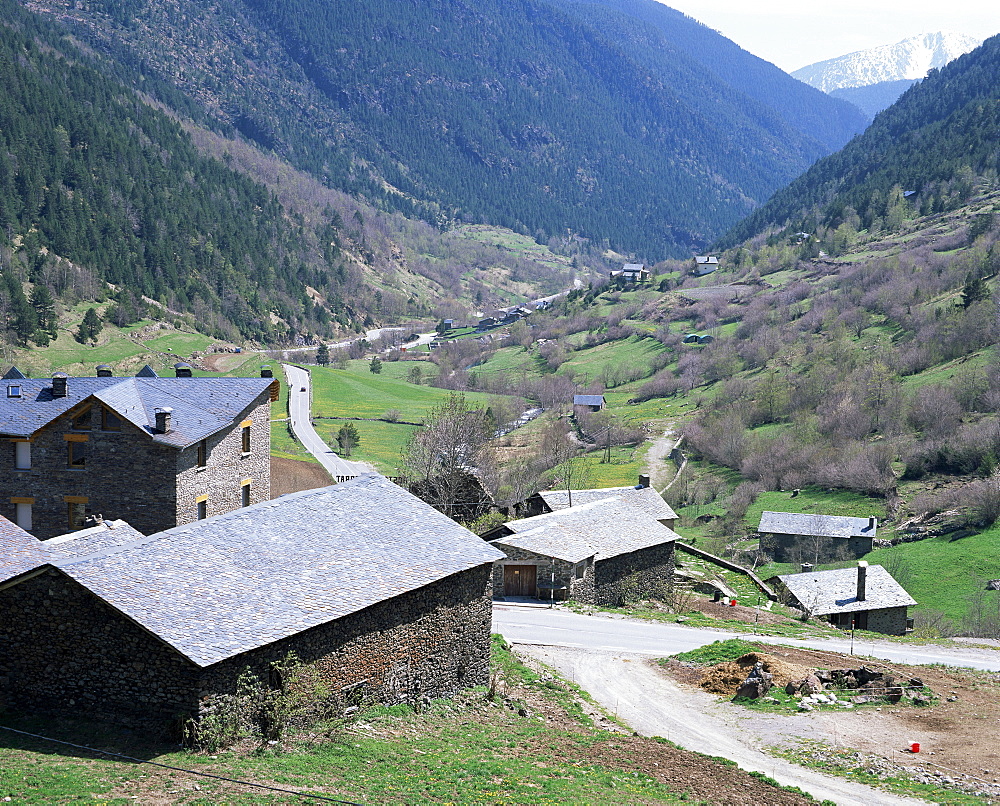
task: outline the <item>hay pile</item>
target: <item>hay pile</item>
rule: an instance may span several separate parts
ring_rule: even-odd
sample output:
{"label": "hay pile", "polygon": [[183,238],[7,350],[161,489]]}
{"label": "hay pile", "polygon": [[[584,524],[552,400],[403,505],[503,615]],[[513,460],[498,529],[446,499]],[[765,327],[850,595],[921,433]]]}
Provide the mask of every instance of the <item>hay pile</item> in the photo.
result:
{"label": "hay pile", "polygon": [[741,656],[737,660],[716,665],[705,670],[703,674],[700,686],[710,692],[725,696],[734,696],[757,662],[763,663],[763,670],[771,674],[775,686],[782,688],[790,681],[803,679],[813,672],[808,667],[787,663],[766,653],[752,652]]}

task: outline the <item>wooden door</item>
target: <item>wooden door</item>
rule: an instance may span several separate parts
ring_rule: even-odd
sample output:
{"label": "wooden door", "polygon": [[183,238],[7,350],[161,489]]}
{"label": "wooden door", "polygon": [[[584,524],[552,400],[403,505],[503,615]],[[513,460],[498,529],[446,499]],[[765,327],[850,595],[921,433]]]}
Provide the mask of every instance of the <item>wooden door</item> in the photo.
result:
{"label": "wooden door", "polygon": [[504,565],[504,596],[536,596],[536,580],[537,568],[533,565]]}

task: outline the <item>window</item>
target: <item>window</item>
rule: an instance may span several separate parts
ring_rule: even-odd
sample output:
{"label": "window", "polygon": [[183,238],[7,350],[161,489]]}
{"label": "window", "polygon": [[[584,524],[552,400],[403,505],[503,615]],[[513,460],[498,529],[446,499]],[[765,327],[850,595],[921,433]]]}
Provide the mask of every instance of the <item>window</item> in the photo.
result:
{"label": "window", "polygon": [[32,504],[19,503],[15,505],[15,521],[18,526],[26,531],[30,531],[32,527]]}
{"label": "window", "polygon": [[207,465],[208,449],[207,440],[203,440],[199,442],[197,449],[197,467],[206,467]]}
{"label": "window", "polygon": [[21,398],[21,386],[18,384],[11,384],[7,386],[7,398]]}
{"label": "window", "polygon": [[15,456],[15,469],[20,470],[27,470],[31,468],[31,443],[26,441],[14,442]]}
{"label": "window", "polygon": [[69,496],[64,499],[67,507],[67,524],[70,529],[79,529],[83,527],[87,512],[86,513],[88,499],[84,497],[77,497]]}
{"label": "window", "polygon": [[207,518],[207,497],[197,501],[197,519],[200,520]]}
{"label": "window", "polygon": [[580,579],[584,578],[585,574],[586,565],[586,561],[575,564],[575,578]]}
{"label": "window", "polygon": [[87,441],[67,441],[67,467],[71,469],[85,469],[87,457]]}
{"label": "window", "polygon": [[90,430],[91,426],[91,411],[89,407],[72,416],[72,421],[71,428],[74,430]]}
{"label": "window", "polygon": [[102,430],[116,432],[121,431],[121,418],[119,418],[117,414],[107,408],[102,408],[102,421],[101,426]]}
{"label": "window", "polygon": [[242,429],[242,453],[250,453],[251,451],[250,426],[244,426]]}
{"label": "window", "polygon": [[249,481],[244,481],[241,485],[241,506],[246,507],[250,505],[250,493],[251,485]]}

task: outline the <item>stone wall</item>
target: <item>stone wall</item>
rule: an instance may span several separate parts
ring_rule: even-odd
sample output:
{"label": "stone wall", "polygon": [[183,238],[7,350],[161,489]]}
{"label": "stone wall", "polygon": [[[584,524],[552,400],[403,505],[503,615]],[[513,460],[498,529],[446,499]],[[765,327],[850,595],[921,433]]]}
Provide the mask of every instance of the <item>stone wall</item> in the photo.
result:
{"label": "stone wall", "polygon": [[[537,581],[551,582],[554,576],[556,584],[566,586],[565,591],[557,591],[557,599],[565,593],[565,598],[588,604],[594,604],[594,563],[593,558],[586,559],[582,577],[577,577],[577,564],[541,555],[516,547],[493,543],[493,547],[502,551],[507,555],[507,559],[494,562],[492,579],[493,599],[504,600],[504,565],[534,565],[536,569]],[[548,598],[548,591],[539,591],[539,598]]]}
{"label": "stone wall", "polygon": [[195,665],[128,620],[76,582],[57,571],[51,570],[0,592],[0,694],[0,701],[15,709],[87,714],[115,720],[135,716],[161,722],[198,709],[198,670]]}
{"label": "stone wall", "polygon": [[890,635],[905,635],[907,623],[907,607],[896,607],[871,610],[867,612],[867,630]]}
{"label": "stone wall", "polygon": [[[197,445],[183,450],[157,444],[147,432],[120,418],[118,431],[104,430],[100,403],[87,404],[61,416],[36,433],[31,442],[31,469],[14,470],[14,442],[0,442],[0,513],[16,522],[16,499],[31,502],[32,527],[29,531],[41,540],[70,532],[67,497],[77,498],[88,513],[110,519],[123,519],[143,534],[152,534],[197,518],[197,496],[208,495],[208,516],[230,511],[242,506],[241,482],[250,478],[250,504],[270,499],[270,415],[269,392],[263,392],[233,425],[209,439],[208,467],[197,468]],[[86,448],[86,463],[81,469],[68,466],[69,439]],[[241,420],[251,419],[251,452],[243,455]],[[85,411],[84,419],[74,424],[74,417]]]}
{"label": "stone wall", "polygon": [[674,546],[672,541],[607,559],[598,559],[595,568],[595,605],[617,607],[628,601],[665,595],[672,587],[672,579],[675,566]]}
{"label": "stone wall", "polygon": [[849,538],[821,537],[802,535],[772,534],[762,534],[760,538],[760,548],[776,562],[825,564],[844,560],[859,559],[873,550],[873,538],[856,536]]}
{"label": "stone wall", "polygon": [[[232,511],[242,506],[242,482],[250,478],[250,505],[270,499],[270,411],[269,392],[265,392],[230,426],[207,439],[207,463],[205,467],[197,467],[198,444],[175,452],[176,495],[172,526],[185,524],[197,519],[197,498],[207,495],[206,508],[208,517]],[[243,453],[241,421],[251,418],[250,453]]]}
{"label": "stone wall", "polygon": [[452,695],[464,687],[487,684],[489,677],[491,606],[487,588],[490,566],[485,564],[304,632],[202,669],[132,623],[63,573],[51,570],[0,592],[0,703],[16,709],[89,714],[123,723],[165,723],[210,709],[215,696],[235,693],[237,677],[247,668],[266,681],[271,663],[285,659],[290,651],[314,667],[325,687],[333,693],[361,686],[365,695],[388,702]]}

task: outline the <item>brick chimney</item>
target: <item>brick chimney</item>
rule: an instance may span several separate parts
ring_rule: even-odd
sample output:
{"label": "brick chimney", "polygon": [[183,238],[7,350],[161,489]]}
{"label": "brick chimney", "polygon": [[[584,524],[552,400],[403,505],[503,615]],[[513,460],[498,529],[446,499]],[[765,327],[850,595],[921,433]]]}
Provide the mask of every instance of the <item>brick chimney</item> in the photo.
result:
{"label": "brick chimney", "polygon": [[113,371],[111,366],[107,364],[101,364],[96,366],[96,373],[97,377],[113,377]]}
{"label": "brick chimney", "polygon": [[193,377],[191,365],[183,362],[178,362],[174,364],[175,377],[180,378],[188,378]]}
{"label": "brick chimney", "polygon": [[857,578],[857,601],[865,601],[866,597],[866,579],[868,564],[866,561],[858,561]]}
{"label": "brick chimney", "polygon": [[155,430],[159,433],[165,434],[170,432],[171,428],[171,422],[172,408],[166,407],[154,409],[155,421]]}
{"label": "brick chimney", "polygon": [[260,371],[260,378],[269,378],[273,377],[272,368],[268,365],[262,365]]}
{"label": "brick chimney", "polygon": [[638,477],[638,483],[637,488],[648,488],[650,485],[650,476],[646,474],[640,474]]}
{"label": "brick chimney", "polygon": [[52,379],[52,396],[55,398],[59,398],[66,397],[68,392],[68,376],[66,373],[58,372],[53,374]]}

